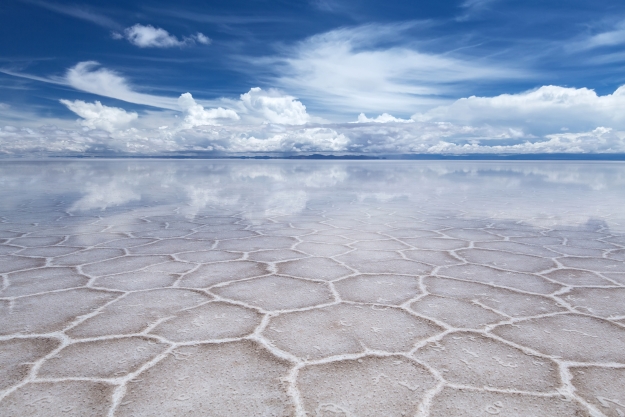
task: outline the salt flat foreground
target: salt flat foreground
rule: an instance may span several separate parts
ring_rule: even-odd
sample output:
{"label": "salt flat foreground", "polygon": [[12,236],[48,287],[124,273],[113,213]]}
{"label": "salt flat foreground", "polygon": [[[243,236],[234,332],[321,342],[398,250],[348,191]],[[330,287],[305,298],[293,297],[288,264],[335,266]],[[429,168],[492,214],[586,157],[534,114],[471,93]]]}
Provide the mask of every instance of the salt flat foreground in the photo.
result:
{"label": "salt flat foreground", "polygon": [[385,164],[206,163],[142,162],[51,164],[44,167],[5,164],[0,234],[0,416],[524,416],[625,416],[625,278],[624,165],[601,168],[575,165]]}

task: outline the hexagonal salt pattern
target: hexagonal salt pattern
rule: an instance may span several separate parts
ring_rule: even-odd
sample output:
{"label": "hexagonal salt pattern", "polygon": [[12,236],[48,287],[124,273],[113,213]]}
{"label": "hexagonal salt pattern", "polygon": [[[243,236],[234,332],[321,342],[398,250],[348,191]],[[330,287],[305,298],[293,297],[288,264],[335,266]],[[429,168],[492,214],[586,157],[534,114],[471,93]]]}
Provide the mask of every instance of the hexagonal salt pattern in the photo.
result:
{"label": "hexagonal salt pattern", "polygon": [[[531,347],[537,351],[554,357],[577,362],[592,362],[625,363],[625,327],[619,325],[603,319],[589,316],[572,314],[564,314],[530,319],[500,326],[494,329],[494,333],[517,344]],[[546,333],[549,337],[543,337]]]}
{"label": "hexagonal salt pattern", "polygon": [[297,382],[302,394],[302,401],[306,415],[359,416],[375,417],[384,415],[403,416],[415,415],[426,393],[436,386],[436,379],[426,368],[402,356],[388,356],[384,357],[367,356],[357,359],[351,359],[307,366],[298,372]]}
{"label": "hexagonal salt pattern", "polygon": [[[609,201],[609,214],[599,202],[573,215],[580,202],[563,192],[555,205],[549,192],[533,202],[537,211],[522,205],[531,197],[478,190],[446,193],[439,187],[430,190],[413,170],[402,192],[390,193],[399,177],[382,170],[367,179],[368,165],[302,165],[288,172],[283,164],[230,167],[203,161],[214,181],[175,180],[176,174],[145,187],[141,199],[81,210],[75,199],[74,194],[28,200],[13,194],[16,204],[0,207],[0,416],[352,416],[625,416],[625,219],[620,218],[623,204]],[[349,176],[359,179],[352,188],[339,186]],[[294,188],[289,183],[304,175]]]}
{"label": "hexagonal salt pattern", "polygon": [[284,416],[293,414],[293,405],[289,400],[286,386],[284,380],[290,365],[287,361],[277,358],[261,346],[248,340],[221,344],[202,344],[180,347],[174,350],[165,358],[144,372],[138,380],[130,384],[116,415],[123,416],[147,415],[152,416],[205,415],[229,417],[234,415],[239,416],[270,415]]}
{"label": "hexagonal salt pattern", "polygon": [[151,331],[152,334],[158,335],[176,342],[184,342],[239,338],[252,333],[262,321],[262,315],[253,309],[221,302],[209,302],[200,306],[185,310],[174,317],[162,322]]}
{"label": "hexagonal salt pattern", "polygon": [[429,415],[435,416],[466,417],[497,415],[516,417],[532,417],[536,416],[567,417],[573,416],[588,417],[592,415],[583,405],[575,401],[567,401],[559,396],[545,396],[538,393],[534,395],[528,394],[501,392],[487,392],[469,389],[455,388],[446,388],[435,396],[429,409]]}
{"label": "hexagonal salt pattern", "polygon": [[55,355],[51,356],[38,370],[38,375],[43,378],[113,378],[125,375],[136,370],[146,362],[152,359],[166,348],[166,344],[143,337],[125,337],[123,338],[113,338],[74,343],[61,350]]}
{"label": "hexagonal salt pattern", "polygon": [[210,300],[210,296],[204,293],[186,289],[168,288],[162,289],[129,293],[125,297],[121,297],[101,310],[98,314],[88,318],[67,331],[70,336],[76,338],[87,338],[103,336],[140,333],[151,327],[155,323],[170,317],[187,308],[193,307]]}
{"label": "hexagonal salt pattern", "polygon": [[611,417],[620,417],[625,414],[625,368],[611,368],[591,366],[571,367],[572,383],[576,390],[578,395],[591,404],[598,410],[605,415]]}
{"label": "hexagonal salt pattern", "polygon": [[289,310],[326,304],[334,301],[334,297],[327,284],[322,282],[317,282],[281,276],[268,276],[237,282],[214,288],[213,292],[222,297],[244,302],[250,305],[258,307],[268,311],[275,310]]}
{"label": "hexagonal salt pattern", "polygon": [[413,355],[416,359],[442,371],[445,379],[453,384],[504,389],[514,389],[522,391],[547,392],[559,386],[560,380],[558,367],[556,363],[545,359],[539,360],[533,355],[525,353],[520,349],[479,333],[458,332],[447,334],[441,339],[430,343],[416,351]]}
{"label": "hexagonal salt pattern", "polygon": [[44,382],[35,382],[27,384],[8,394],[2,400],[0,409],[3,416],[12,417],[20,417],[27,416],[38,417],[61,416],[84,417],[96,417],[105,416],[112,404],[112,397],[114,390],[114,385],[99,382],[85,381],[73,381]]}
{"label": "hexagonal salt pattern", "polygon": [[419,279],[415,277],[395,275],[358,275],[333,283],[339,293],[342,299],[358,302],[367,303],[398,305],[417,296],[421,292]]}
{"label": "hexagonal salt pattern", "polygon": [[6,389],[16,384],[25,378],[31,370],[34,363],[51,352],[61,344],[58,340],[50,338],[18,338],[0,341],[0,371],[3,376],[0,380],[0,390]]}
{"label": "hexagonal salt pattern", "polygon": [[265,336],[273,345],[298,357],[314,359],[352,353],[364,352],[369,349],[393,352],[410,351],[414,344],[441,331],[440,327],[429,321],[412,315],[403,309],[388,307],[382,307],[342,304],[333,306],[283,314],[272,319],[264,332]]}

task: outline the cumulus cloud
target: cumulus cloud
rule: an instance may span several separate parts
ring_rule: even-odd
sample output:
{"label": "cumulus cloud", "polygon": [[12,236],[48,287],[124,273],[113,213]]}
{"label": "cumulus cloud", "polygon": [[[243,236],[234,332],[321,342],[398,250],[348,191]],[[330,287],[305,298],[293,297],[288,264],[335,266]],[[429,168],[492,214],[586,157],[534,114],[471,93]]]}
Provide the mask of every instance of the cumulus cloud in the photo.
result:
{"label": "cumulus cloud", "polygon": [[625,86],[619,87],[614,93],[601,96],[591,89],[553,86],[544,86],[537,89],[517,94],[505,94],[493,97],[478,97],[474,96],[460,99],[449,105],[441,106],[423,113],[416,113],[412,118],[418,121],[440,121],[476,125],[486,124],[494,126],[506,126],[518,131],[523,131],[527,134],[544,135],[565,130],[576,131],[588,131],[600,126],[608,126],[616,129],[625,130],[625,91]]}
{"label": "cumulus cloud", "polygon": [[357,123],[393,123],[391,122],[398,123],[410,123],[415,121],[411,119],[405,119],[397,118],[387,113],[384,113],[375,118],[368,118],[364,113],[360,113],[357,120]]}
{"label": "cumulus cloud", "polygon": [[262,153],[294,154],[299,153],[329,153],[374,155],[383,154],[469,154],[480,153],[513,154],[544,153],[625,153],[625,132],[603,126],[584,132],[553,133],[543,137],[531,138],[523,137],[506,127],[470,126],[439,122],[416,122],[410,123],[350,123],[307,126],[266,124],[262,125],[247,125],[197,126],[185,129],[173,128],[125,129],[108,132],[101,130],[63,129],[52,126],[29,128],[4,127],[0,129],[0,154],[11,155],[44,153],[48,154],[121,153],[140,155],[183,153],[203,153],[229,154]]}
{"label": "cumulus cloud", "polygon": [[254,87],[248,92],[240,96],[243,106],[252,114],[258,115],[263,119],[272,123],[292,125],[299,125],[304,124],[310,121],[310,117],[307,113],[306,108],[302,103],[291,96],[282,94],[275,90],[265,91],[258,87]]}
{"label": "cumulus cloud", "polygon": [[88,103],[81,100],[70,101],[68,100],[60,100],[67,108],[82,118],[79,122],[81,125],[90,129],[101,129],[110,132],[124,127],[134,120],[138,118],[137,112],[128,112],[120,108],[106,106],[97,101],[93,103]]}
{"label": "cumulus cloud", "polygon": [[350,141],[346,135],[330,127],[296,128],[285,127],[280,129],[275,127],[251,129],[242,134],[232,130],[230,135],[226,136],[222,149],[227,152],[243,153],[248,152],[270,152],[289,153],[316,152],[320,150],[327,152],[340,152],[348,149]]}
{"label": "cumulus cloud", "polygon": [[217,125],[220,119],[226,119],[239,120],[240,118],[236,111],[229,109],[225,109],[221,107],[212,109],[206,109],[195,101],[190,93],[184,93],[179,97],[178,102],[179,106],[185,114],[184,123],[184,128],[191,128],[196,126],[213,125]]}
{"label": "cumulus cloud", "polygon": [[225,105],[209,108],[197,102],[190,93],[182,94],[178,100],[178,107],[185,115],[183,127],[188,128],[205,125],[233,124],[235,122],[245,125],[252,125],[266,123],[270,123],[286,125],[300,125],[308,123],[311,119],[304,105],[293,97],[275,90],[264,90],[258,87],[253,87],[247,93],[241,94],[239,100],[225,99],[209,102],[213,104],[219,103]]}
{"label": "cumulus cloud", "polygon": [[442,141],[428,149],[428,153],[443,154],[470,154],[474,153],[503,154],[568,153],[582,154],[587,153],[625,153],[625,132],[619,132],[609,128],[599,127],[589,132],[569,133],[546,135],[546,140],[542,140],[511,145],[484,145],[476,143],[468,144],[458,144],[451,142]]}
{"label": "cumulus cloud", "polygon": [[192,36],[179,39],[164,29],[155,27],[151,25],[134,24],[133,26],[126,28],[122,34],[114,32],[112,36],[116,39],[126,38],[132,44],[141,48],[160,48],[181,47],[196,43],[206,44],[210,44],[210,39],[203,34],[199,32]]}
{"label": "cumulus cloud", "polygon": [[[248,92],[241,95],[239,100],[226,99],[198,102],[188,93],[181,95],[178,99],[141,93],[131,86],[127,79],[115,71],[101,67],[94,61],[87,61],[79,63],[68,70],[62,82],[78,90],[137,104],[185,112],[186,127],[217,124],[219,119],[222,121],[242,119],[243,123],[261,123],[265,122],[292,125],[305,124],[311,120],[305,105],[292,96],[274,89],[264,90],[258,87],[251,88]],[[204,102],[216,107],[206,110]]]}
{"label": "cumulus cloud", "polygon": [[[310,119],[303,104],[291,96],[282,94],[275,90],[265,91],[255,86],[247,93],[241,95],[238,101],[225,101],[238,110],[245,116],[244,121],[235,109],[222,107],[208,108],[197,102],[189,92],[181,94],[177,101],[177,109],[183,113],[183,120],[173,123],[170,118],[167,124],[158,126],[161,132],[171,132],[203,126],[218,126],[224,124],[235,124],[250,125],[266,123],[285,125],[299,125],[307,123]],[[90,129],[100,129],[110,132],[122,129],[131,122],[139,118],[136,112],[127,112],[123,109],[105,106],[98,101],[90,103],[79,100],[72,101],[60,100],[60,102],[82,118],[79,124]],[[151,114],[151,122],[158,122],[158,115]]]}
{"label": "cumulus cloud", "polygon": [[0,118],[0,123],[11,124],[0,129],[0,154],[11,155],[34,154],[86,154],[118,153],[141,155],[186,153],[213,154],[270,153],[276,154],[329,153],[377,155],[382,154],[417,154],[612,153],[625,153],[625,114],[621,111],[625,106],[625,85],[611,94],[599,95],[590,89],[546,86],[526,92],[489,97],[470,97],[414,115],[410,120],[395,117],[388,113],[369,118],[362,112],[355,123],[312,123],[304,105],[292,96],[273,90],[265,90],[255,87],[235,100],[222,99],[223,106],[207,106],[186,92],[176,100],[176,108],[184,117],[175,117],[173,112],[161,110],[138,114],[119,108],[77,100],[60,102],[81,117],[79,129],[60,119],[57,126],[15,127],[13,117]]}

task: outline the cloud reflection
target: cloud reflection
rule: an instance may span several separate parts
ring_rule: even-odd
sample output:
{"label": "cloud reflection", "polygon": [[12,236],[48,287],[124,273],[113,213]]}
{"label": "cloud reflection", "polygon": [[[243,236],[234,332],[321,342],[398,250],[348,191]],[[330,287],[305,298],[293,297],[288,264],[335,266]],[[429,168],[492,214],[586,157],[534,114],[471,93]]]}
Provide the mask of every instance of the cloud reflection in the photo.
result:
{"label": "cloud reflection", "polygon": [[478,218],[521,221],[537,224],[553,222],[583,224],[594,218],[606,219],[612,228],[625,224],[625,165],[619,163],[477,162],[460,161],[410,162],[395,161],[339,162],[315,161],[235,161],[163,160],[151,161],[127,160],[119,161],[8,162],[0,166],[0,211],[6,219],[16,215],[15,208],[27,204],[40,211],[69,211],[76,216],[98,216],[101,211],[125,213],[129,210],[170,213],[174,211],[190,219],[220,212],[228,215],[260,220],[270,217],[297,215],[307,211],[320,215],[331,206],[353,210],[364,205],[396,206],[401,215],[412,216],[421,211],[427,211],[432,216],[444,216],[450,211]]}

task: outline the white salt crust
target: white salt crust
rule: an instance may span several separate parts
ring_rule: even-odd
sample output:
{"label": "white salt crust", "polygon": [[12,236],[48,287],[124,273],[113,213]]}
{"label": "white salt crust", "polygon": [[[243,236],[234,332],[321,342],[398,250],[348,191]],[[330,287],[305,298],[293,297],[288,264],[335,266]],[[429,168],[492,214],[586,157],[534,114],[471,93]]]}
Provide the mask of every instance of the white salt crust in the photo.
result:
{"label": "white salt crust", "polygon": [[77,214],[67,209],[72,203],[58,200],[45,207],[20,206],[0,216],[0,416],[442,416],[625,416],[625,233],[611,230],[602,222],[573,227],[549,216],[508,217],[501,199],[501,214],[485,216],[476,208],[441,207],[439,202],[424,201],[419,207],[406,200],[364,195],[354,199],[337,192],[292,211],[257,206],[254,200],[239,202],[236,208],[216,200],[200,208],[147,200],[138,205]]}

